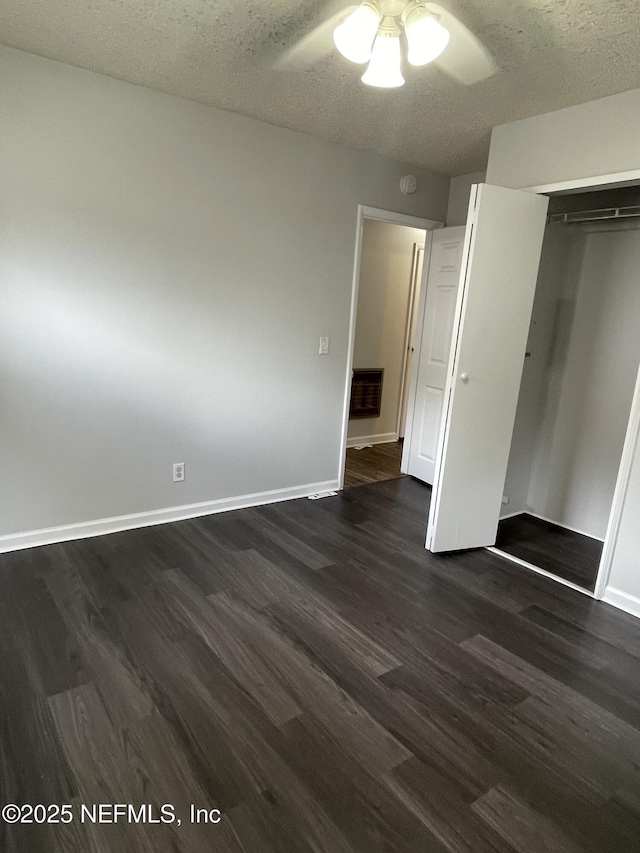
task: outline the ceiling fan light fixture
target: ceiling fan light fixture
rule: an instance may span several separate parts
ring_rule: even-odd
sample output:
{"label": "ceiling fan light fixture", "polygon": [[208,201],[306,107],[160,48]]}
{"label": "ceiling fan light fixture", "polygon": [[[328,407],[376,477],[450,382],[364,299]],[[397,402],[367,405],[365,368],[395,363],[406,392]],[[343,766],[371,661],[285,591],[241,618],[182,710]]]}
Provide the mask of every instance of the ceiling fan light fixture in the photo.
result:
{"label": "ceiling fan light fixture", "polygon": [[439,22],[423,5],[415,5],[403,16],[407,41],[407,59],[410,65],[418,67],[423,66],[436,59],[446,48],[450,39],[449,31],[443,26]]}
{"label": "ceiling fan light fixture", "polygon": [[402,86],[405,82],[402,72],[402,54],[400,36],[400,32],[393,19],[389,19],[392,24],[387,26],[383,23],[374,42],[370,62],[362,78],[362,82],[372,87],[385,88],[396,88]]}
{"label": "ceiling fan light fixture", "polygon": [[335,30],[333,36],[334,42],[339,52],[348,60],[356,64],[363,64],[369,61],[372,53],[372,46],[381,21],[381,16],[374,3],[365,2],[352,12]]}

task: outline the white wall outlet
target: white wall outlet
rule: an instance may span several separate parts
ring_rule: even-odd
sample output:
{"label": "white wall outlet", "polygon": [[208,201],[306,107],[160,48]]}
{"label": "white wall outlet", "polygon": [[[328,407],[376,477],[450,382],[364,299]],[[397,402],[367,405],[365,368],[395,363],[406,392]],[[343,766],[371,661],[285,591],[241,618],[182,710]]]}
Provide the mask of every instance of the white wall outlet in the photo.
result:
{"label": "white wall outlet", "polygon": [[319,340],[319,355],[325,355],[329,353],[329,337],[325,336],[321,336]]}
{"label": "white wall outlet", "polygon": [[185,477],[185,463],[173,463],[173,482],[179,482],[184,481]]}
{"label": "white wall outlet", "polygon": [[509,503],[509,498],[507,495],[503,495],[502,498],[502,505],[508,505]]}

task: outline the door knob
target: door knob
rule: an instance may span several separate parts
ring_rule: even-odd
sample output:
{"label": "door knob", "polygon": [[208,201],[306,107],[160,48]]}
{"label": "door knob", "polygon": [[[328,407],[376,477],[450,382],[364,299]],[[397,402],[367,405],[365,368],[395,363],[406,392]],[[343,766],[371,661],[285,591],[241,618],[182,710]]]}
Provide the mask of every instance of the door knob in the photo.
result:
{"label": "door knob", "polygon": [[469,377],[468,373],[464,372],[460,374],[460,378],[463,382],[467,383],[469,379]]}

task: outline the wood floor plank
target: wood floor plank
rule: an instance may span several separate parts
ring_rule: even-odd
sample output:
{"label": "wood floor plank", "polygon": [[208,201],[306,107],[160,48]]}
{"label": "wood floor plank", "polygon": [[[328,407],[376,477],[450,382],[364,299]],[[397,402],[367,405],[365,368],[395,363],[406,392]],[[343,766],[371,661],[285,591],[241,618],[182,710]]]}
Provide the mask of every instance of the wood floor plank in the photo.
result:
{"label": "wood floor plank", "polygon": [[284,600],[294,600],[303,601],[324,599],[324,592],[315,572],[310,575],[289,565],[284,569],[254,549],[250,549],[233,553],[232,564],[225,587],[219,592],[231,592],[245,601],[248,605],[257,609],[262,609],[273,603]]}
{"label": "wood floor plank", "polygon": [[219,607],[239,620],[243,620],[251,635],[248,639],[254,655],[261,657],[264,668],[275,672],[302,709],[313,710],[341,744],[345,750],[351,753],[372,773],[384,772],[410,755],[394,736],[381,726],[322,670],[311,662],[279,632],[273,629],[273,623],[268,623],[258,614],[253,614],[223,594],[215,597]]}
{"label": "wood floor plank", "polygon": [[132,773],[136,778],[148,801],[160,804],[167,803],[172,805],[181,822],[180,827],[175,823],[169,824],[164,831],[171,850],[193,853],[210,850],[214,843],[216,851],[241,853],[241,848],[226,815],[222,818],[222,825],[190,821],[192,807],[210,812],[219,806],[200,783],[189,762],[180,742],[161,713],[156,710],[147,718],[136,723],[128,729],[125,747],[127,762]]}
{"label": "wood floor plank", "polygon": [[385,779],[390,790],[418,817],[449,853],[512,853],[513,849],[509,844],[502,841],[498,834],[478,820],[459,793],[456,785],[444,777],[435,769],[413,757],[388,774]]}
{"label": "wood floor plank", "polygon": [[566,717],[579,720],[580,727],[591,732],[591,737],[605,743],[611,737],[620,739],[640,767],[640,729],[615,715],[578,691],[544,673],[517,656],[480,635],[470,640],[463,641],[460,645],[473,655],[546,703],[556,714],[561,713]]}
{"label": "wood floor plank", "polygon": [[264,658],[262,648],[257,648],[250,621],[231,606],[224,606],[226,599],[221,593],[206,600],[177,570],[170,570],[164,575],[168,600],[192,631],[203,640],[220,659],[241,685],[249,692],[264,711],[278,725],[300,714],[301,709],[292,695],[280,681],[277,673],[272,672]]}
{"label": "wood floor plank", "polygon": [[335,611],[317,602],[303,602],[288,600],[270,608],[305,645],[315,648],[330,646],[330,655],[344,655],[354,666],[358,666],[375,678],[400,665],[400,661]]}
{"label": "wood floor plank", "polygon": [[[519,705],[516,712],[518,717],[537,737],[539,742],[546,741],[550,746],[571,768],[571,772],[582,776],[585,787],[594,785],[604,798],[610,798],[627,779],[632,780],[639,766],[626,749],[624,754],[618,752],[617,738],[603,735],[604,726],[598,726],[596,731],[588,725],[581,725],[583,717],[574,710],[553,708],[533,695]],[[596,735],[595,741],[592,734]]]}
{"label": "wood floor plank", "polygon": [[304,540],[293,535],[284,528],[282,524],[278,524],[271,520],[270,514],[263,509],[248,510],[246,516],[250,523],[263,535],[284,551],[311,569],[317,569],[330,565],[331,561],[327,556],[306,544]]}
{"label": "wood floor plank", "polygon": [[303,775],[307,766],[323,766],[323,772],[312,776],[313,791],[349,840],[351,850],[365,852],[379,849],[410,852],[417,850],[442,853],[446,850],[422,820],[398,798],[386,783],[385,776],[378,777],[371,774],[347,756],[312,712],[306,712],[302,716],[287,724],[284,729],[287,740],[289,762]]}
{"label": "wood floor plank", "polygon": [[482,754],[473,742],[449,719],[456,710],[444,701],[440,703],[441,715],[431,707],[427,709],[403,691],[386,685],[379,679],[373,678],[344,656],[328,648],[316,649],[314,657],[353,698],[381,725],[395,736],[411,754],[421,759],[424,763],[437,769],[445,777],[451,777],[470,803],[486,790],[505,778],[503,771],[488,757]]}
{"label": "wood floor plank", "polygon": [[[48,701],[60,739],[77,781],[80,800],[88,806],[101,803],[137,803],[141,792],[136,789],[135,778],[128,773],[128,765],[113,726],[97,688],[92,684],[86,684],[51,697]],[[127,852],[152,853],[155,847],[143,825],[122,823],[102,824],[87,821],[84,825],[87,837],[95,848],[100,849],[105,843]],[[159,850],[167,849],[164,845]]]}
{"label": "wood floor plank", "polygon": [[87,590],[84,581],[76,574],[71,563],[65,560],[58,571],[47,575],[46,582],[52,597],[69,632],[78,644],[86,671],[91,673],[92,677],[104,696],[109,696],[111,716],[116,716],[122,725],[146,716],[152,711],[152,703],[144,685],[128,664],[126,652],[110,635],[105,623],[104,613],[97,607],[97,600],[92,590]]}
{"label": "wood floor plank", "polygon": [[582,657],[586,654],[592,658],[600,661],[602,669],[606,670],[620,687],[621,692],[628,691],[632,693],[637,685],[638,661],[636,656],[591,632],[553,614],[535,604],[522,610],[520,615],[573,645],[576,656]]}
{"label": "wood floor plank", "polygon": [[403,630],[419,636],[424,625],[429,630],[434,630],[456,642],[474,635],[476,631],[471,630],[470,626],[450,611],[444,611],[434,605],[430,598],[428,587],[422,589],[420,595],[416,589],[406,588],[394,581],[393,574],[385,578],[379,571],[372,571],[372,563],[364,564],[360,560],[350,559],[343,564],[333,566],[323,571],[322,575],[339,593],[342,610],[348,610],[352,621],[368,622],[374,635],[378,628],[370,624],[375,620],[390,624],[392,630]]}
{"label": "wood floor plank", "polygon": [[472,808],[484,821],[504,838],[513,848],[521,853],[535,849],[541,853],[580,853],[581,848],[568,837],[552,822],[541,816],[503,787],[499,786],[492,789],[473,804]]}
{"label": "wood floor plank", "polygon": [[[267,819],[267,826],[257,834],[264,837],[264,849],[269,851],[272,837],[294,839],[305,849],[342,853],[347,853],[348,845],[343,835],[322,806],[313,796],[306,779],[297,775],[283,757],[283,735],[266,717],[262,718],[249,698],[228,676],[223,669],[213,666],[209,650],[196,638],[184,640],[180,645],[191,672],[186,677],[197,678],[199,686],[197,701],[201,723],[210,730],[201,741],[206,750],[202,757],[215,765],[224,746],[235,767],[229,765],[229,770],[242,780],[243,797],[230,808],[225,805],[226,785],[216,799],[243,848],[249,852],[256,848],[245,846],[257,826]],[[185,691],[175,684],[172,689],[172,699],[187,727],[191,729],[191,710],[184,707]],[[276,808],[265,811],[263,800]]]}
{"label": "wood floor plank", "polygon": [[[41,672],[47,658],[35,657],[30,641],[33,631],[37,631],[38,625],[30,625],[26,634],[18,628],[25,618],[26,612],[16,613],[12,602],[0,601],[0,729],[2,762],[1,787],[0,793],[4,803],[33,802],[65,802],[76,794],[76,789],[71,770],[60,745],[45,693],[51,685]],[[47,625],[51,628],[51,622],[41,625],[44,640]],[[0,833],[6,829],[6,825],[0,821]],[[58,628],[57,624],[53,633],[57,636]]]}

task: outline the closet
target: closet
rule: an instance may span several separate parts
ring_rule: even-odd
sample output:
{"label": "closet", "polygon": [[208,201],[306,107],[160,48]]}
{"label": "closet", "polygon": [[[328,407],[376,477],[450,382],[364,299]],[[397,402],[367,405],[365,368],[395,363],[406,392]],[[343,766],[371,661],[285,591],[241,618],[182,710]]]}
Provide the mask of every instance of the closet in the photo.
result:
{"label": "closet", "polygon": [[505,481],[496,549],[526,565],[543,570],[588,591],[593,591],[610,514],[640,361],[640,187],[551,196]]}
{"label": "closet", "polygon": [[[627,184],[592,190],[552,192],[553,187],[522,191],[482,183],[472,186],[444,392],[425,545],[432,553],[487,547],[508,557],[598,598],[602,597],[615,550],[640,419],[640,187]],[[419,407],[414,405],[413,430],[421,428]],[[422,325],[421,348],[428,338]]]}

